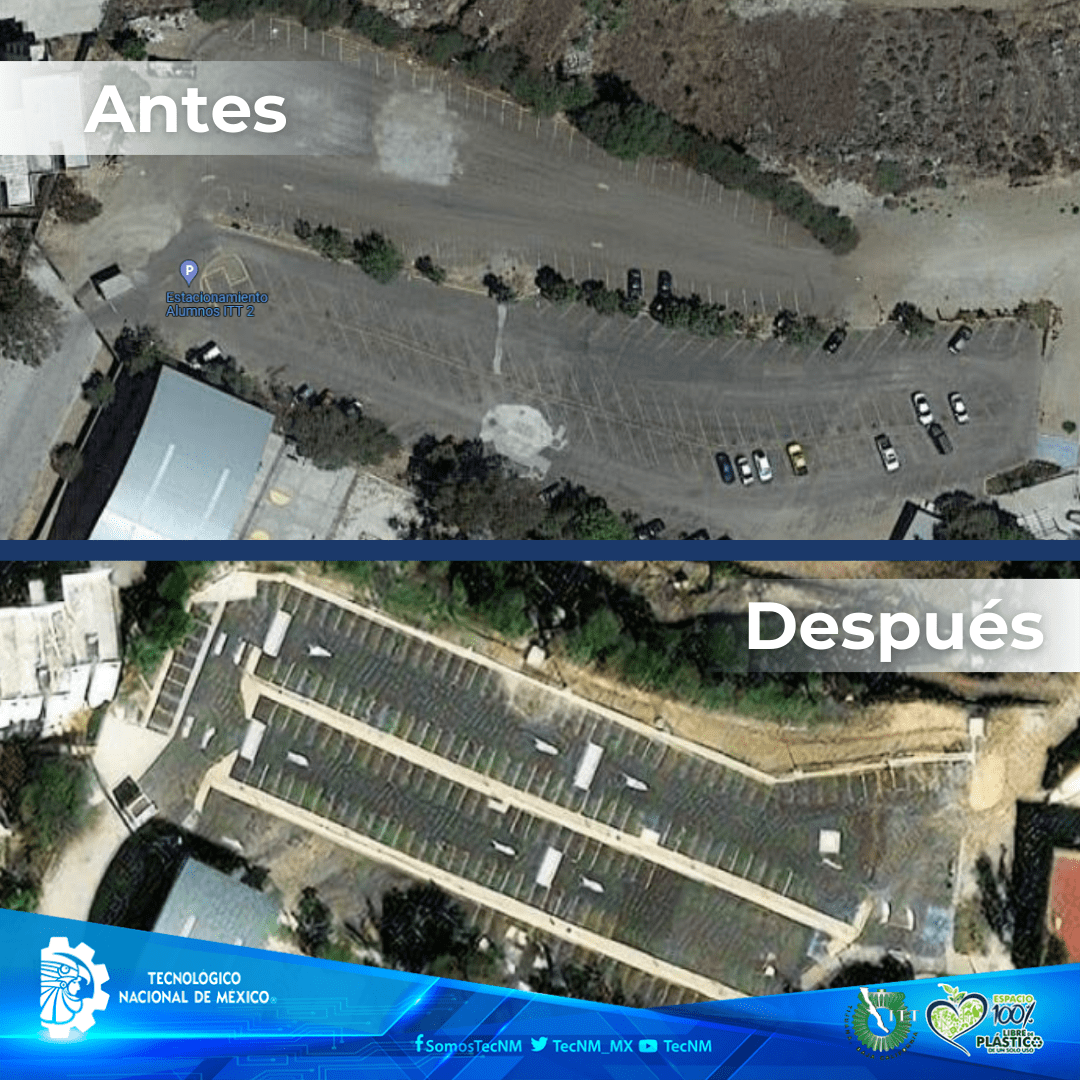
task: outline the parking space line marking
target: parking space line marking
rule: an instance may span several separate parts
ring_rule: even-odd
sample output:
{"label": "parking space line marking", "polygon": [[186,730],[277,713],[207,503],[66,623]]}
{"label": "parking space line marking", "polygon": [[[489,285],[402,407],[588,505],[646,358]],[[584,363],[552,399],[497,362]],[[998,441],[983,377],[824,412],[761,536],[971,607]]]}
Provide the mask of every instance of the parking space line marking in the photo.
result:
{"label": "parking space line marking", "polygon": [[571,810],[553,807],[531,795],[490,777],[475,774],[428,751],[374,728],[364,727],[351,718],[342,716],[324,706],[244,672],[241,678],[250,688],[244,699],[254,692],[311,717],[313,723],[328,724],[367,740],[385,753],[408,760],[436,775],[451,779],[520,807],[525,811],[592,837],[612,850],[658,862],[685,876],[717,887],[758,904],[797,922],[816,927],[844,940],[852,940],[857,932],[849,925],[806,906],[785,900],[737,876],[724,873],[670,849],[660,849],[637,838],[631,838]]}

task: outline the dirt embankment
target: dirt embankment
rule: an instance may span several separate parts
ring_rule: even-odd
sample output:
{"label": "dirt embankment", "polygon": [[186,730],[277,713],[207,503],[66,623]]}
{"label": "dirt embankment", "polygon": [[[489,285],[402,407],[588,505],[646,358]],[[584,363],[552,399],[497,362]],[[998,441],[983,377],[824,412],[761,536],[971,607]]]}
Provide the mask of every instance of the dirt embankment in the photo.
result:
{"label": "dirt embankment", "polygon": [[[376,5],[405,25],[454,24],[471,37],[519,47],[539,66],[617,74],[644,98],[705,131],[740,143],[773,164],[797,164],[822,180],[840,177],[875,181],[881,190],[915,181],[946,183],[951,171],[980,176],[1006,175],[1014,182],[1080,166],[1080,106],[1071,59],[1080,51],[1080,5],[1064,0],[1016,0],[977,8],[845,3],[823,0],[557,0],[542,5],[520,0],[414,0],[375,0]],[[878,161],[897,162],[882,170]]]}

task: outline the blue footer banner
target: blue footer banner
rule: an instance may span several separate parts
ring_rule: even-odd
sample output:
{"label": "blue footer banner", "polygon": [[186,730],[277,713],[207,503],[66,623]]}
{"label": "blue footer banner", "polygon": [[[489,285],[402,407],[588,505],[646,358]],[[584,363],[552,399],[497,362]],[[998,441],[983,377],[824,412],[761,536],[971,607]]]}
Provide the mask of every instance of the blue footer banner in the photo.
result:
{"label": "blue footer banner", "polygon": [[673,1077],[760,1080],[855,1080],[860,1077],[949,1079],[963,1073],[1073,1078],[1080,1076],[1080,964],[703,1003],[659,1010],[630,1009],[105,926],[0,910],[0,1075],[6,1080],[28,1077],[339,1080],[349,1077],[596,1078]]}

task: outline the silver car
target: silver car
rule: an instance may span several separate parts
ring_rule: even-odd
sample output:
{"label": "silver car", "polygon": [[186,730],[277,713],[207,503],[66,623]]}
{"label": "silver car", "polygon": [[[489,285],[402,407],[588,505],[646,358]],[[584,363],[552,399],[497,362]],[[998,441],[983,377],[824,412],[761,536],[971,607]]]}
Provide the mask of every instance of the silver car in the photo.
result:
{"label": "silver car", "polygon": [[738,455],[735,460],[736,471],[743,486],[747,486],[754,482],[754,472],[749,460],[745,455]]}
{"label": "silver car", "polygon": [[762,483],[766,483],[772,480],[773,476],[773,471],[768,458],[764,450],[760,449],[755,449],[752,454],[754,464],[759,479]]}
{"label": "silver car", "polygon": [[933,414],[927,396],[921,392],[914,392],[911,396],[911,401],[918,420],[924,427],[928,427],[934,420]]}

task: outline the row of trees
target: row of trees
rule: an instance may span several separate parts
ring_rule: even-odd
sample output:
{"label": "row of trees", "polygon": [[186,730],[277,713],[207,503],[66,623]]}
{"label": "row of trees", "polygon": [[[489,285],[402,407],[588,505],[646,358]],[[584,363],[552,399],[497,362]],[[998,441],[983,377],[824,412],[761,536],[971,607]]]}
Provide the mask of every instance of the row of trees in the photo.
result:
{"label": "row of trees", "polygon": [[624,80],[610,74],[594,80],[594,100],[569,114],[580,131],[614,156],[629,160],[644,156],[676,159],[727,188],[738,189],[774,206],[776,210],[805,227],[821,244],[840,255],[852,251],[858,243],[858,232],[850,218],[840,214],[838,208],[824,205],[794,179],[762,168],[759,162],[735,143],[703,133],[687,124],[680,123],[649,102],[644,102]]}
{"label": "row of trees", "polygon": [[366,465],[376,463],[401,449],[399,440],[382,422],[366,415],[350,415],[335,402],[329,403],[299,403],[285,410],[280,417],[281,433],[297,447],[297,451],[319,469],[334,470],[352,465]]}
{"label": "row of trees", "polygon": [[[735,710],[766,719],[789,723],[810,722],[835,712],[840,701],[890,699],[915,691],[910,683],[834,673],[748,673],[747,632],[739,620],[705,615],[677,624],[660,623],[645,599],[581,564],[538,562],[511,563],[472,561],[395,564],[375,567],[354,563],[335,563],[330,567],[358,587],[374,602],[405,621],[431,629],[453,622],[478,623],[510,641],[533,635],[545,641],[554,653],[579,666],[595,668],[626,684],[710,708]],[[733,572],[727,564],[715,564],[714,572]]]}
{"label": "row of trees", "polygon": [[468,38],[451,25],[425,30],[407,30],[359,0],[196,0],[196,11],[204,18],[249,18],[260,10],[290,15],[317,29],[337,25],[357,31],[379,46],[389,48],[405,45],[431,65],[454,67],[468,77],[511,95],[516,101],[544,116],[564,112],[585,135],[613,155],[627,160],[647,155],[678,160],[727,187],[739,189],[774,206],[778,211],[801,224],[823,245],[840,254],[852,251],[859,241],[854,223],[836,208],[824,205],[794,179],[762,168],[758,161],[730,140],[720,139],[679,122],[652,104],[643,101],[624,80],[609,74],[592,78],[568,77],[561,70],[540,69],[517,46],[498,46]]}
{"label": "row of trees", "polygon": [[564,484],[560,490],[541,501],[539,482],[519,477],[511,463],[479,439],[438,438],[426,434],[415,444],[405,474],[416,496],[420,520],[412,526],[412,538],[463,537],[513,539],[631,539],[629,525],[600,498],[575,485]]}
{"label": "row of trees", "polygon": [[351,260],[376,281],[385,284],[393,280],[401,271],[404,265],[404,256],[396,246],[380,232],[370,231],[350,241],[337,227],[321,224],[314,227],[304,219],[297,219],[294,225],[294,234],[325,257],[338,261]]}
{"label": "row of trees", "polygon": [[[366,925],[363,931],[351,931],[368,947],[377,949],[386,965],[402,971],[466,981],[500,983],[500,952],[468,917],[461,904],[433,883],[418,883],[405,888],[392,888],[383,894],[377,906],[368,900]],[[620,983],[595,964],[557,963],[548,949],[542,945],[547,967],[530,973],[530,982],[534,991],[613,1004],[642,1006],[643,1002],[628,1000]],[[334,914],[313,886],[304,887],[294,916],[298,943],[305,954],[335,959],[351,959],[351,948],[343,947],[335,936]]]}
{"label": "row of trees", "polygon": [[543,265],[536,272],[535,283],[541,297],[559,306],[582,301],[602,315],[622,314],[632,318],[640,313],[643,305],[639,300],[632,299],[623,291],[606,287],[604,282],[597,279],[588,279],[580,283],[565,277],[549,265]]}

